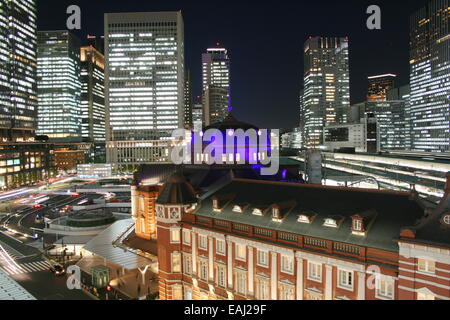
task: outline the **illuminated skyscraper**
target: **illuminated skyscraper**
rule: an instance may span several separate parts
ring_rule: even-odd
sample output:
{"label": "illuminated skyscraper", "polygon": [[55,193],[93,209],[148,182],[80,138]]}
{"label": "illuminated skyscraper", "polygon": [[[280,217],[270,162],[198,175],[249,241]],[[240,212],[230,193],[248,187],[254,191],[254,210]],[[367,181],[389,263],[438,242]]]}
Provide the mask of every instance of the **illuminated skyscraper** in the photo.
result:
{"label": "illuminated skyscraper", "polygon": [[67,30],[59,31],[38,31],[38,133],[41,135],[47,135],[51,140],[68,142],[81,140],[81,116],[80,99],[81,93],[80,70],[80,43],[79,39]]}
{"label": "illuminated skyscraper", "polygon": [[412,147],[413,151],[432,152],[450,152],[450,30],[449,26],[450,12],[450,0],[433,0],[426,6],[415,13],[411,18],[410,78],[411,90],[411,97]]}
{"label": "illuminated skyscraper", "polygon": [[204,113],[205,125],[223,121],[228,115],[228,109],[231,105],[230,63],[230,59],[227,50],[223,48],[210,48],[202,56],[203,91],[203,104],[205,108]]}
{"label": "illuminated skyscraper", "polygon": [[215,123],[221,122],[228,116],[229,112],[228,96],[228,92],[227,88],[216,86],[211,85],[204,91],[203,98],[203,108],[204,106],[203,114],[205,126],[208,126]]}
{"label": "illuminated skyscraper", "polygon": [[326,125],[335,123],[340,124],[347,122],[348,109],[350,105],[349,55],[349,45],[348,38],[312,37],[306,41],[304,48],[304,88],[302,118],[304,122],[303,134],[305,147],[310,148],[319,148],[323,143],[323,130]]}
{"label": "illuminated skyscraper", "polygon": [[36,5],[34,0],[0,0],[0,124],[0,141],[28,141],[33,139],[36,128],[37,97],[36,74],[36,48],[37,44],[36,25]]}
{"label": "illuminated skyscraper", "polygon": [[369,76],[368,79],[369,84],[368,89],[367,101],[386,101],[387,97],[387,92],[395,87],[395,81],[396,75],[392,74],[386,74],[384,75]]}
{"label": "illuminated skyscraper", "polygon": [[139,13],[111,13],[105,14],[105,49],[106,67],[105,77],[107,121],[107,141],[157,140],[171,136],[173,129],[183,128],[185,96],[184,87],[185,82],[184,71],[184,25],[181,12],[143,12]]}
{"label": "illuminated skyscraper", "polygon": [[105,142],[105,108],[104,85],[104,56],[92,46],[90,46],[81,48],[81,80],[82,88],[81,95],[82,129],[82,137],[88,141],[97,143],[100,142]]}
{"label": "illuminated skyscraper", "polygon": [[185,100],[184,121],[184,126],[187,128],[192,128],[193,124],[192,115],[193,104],[192,87],[192,83],[191,74],[190,70],[186,70],[185,75]]}

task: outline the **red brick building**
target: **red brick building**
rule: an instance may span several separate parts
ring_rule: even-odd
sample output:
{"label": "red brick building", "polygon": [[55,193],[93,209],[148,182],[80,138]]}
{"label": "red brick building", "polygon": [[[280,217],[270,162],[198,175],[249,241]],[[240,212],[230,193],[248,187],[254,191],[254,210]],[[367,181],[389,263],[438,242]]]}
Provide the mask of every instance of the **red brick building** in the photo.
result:
{"label": "red brick building", "polygon": [[146,211],[148,215],[156,214],[157,240],[159,267],[160,299],[232,299],[285,300],[402,300],[427,299],[450,300],[450,173],[447,177],[446,195],[437,207],[420,199],[416,192],[383,191],[239,179],[235,179],[221,187],[217,186],[199,198],[196,192],[181,174],[175,174],[163,187],[155,204],[155,212]]}

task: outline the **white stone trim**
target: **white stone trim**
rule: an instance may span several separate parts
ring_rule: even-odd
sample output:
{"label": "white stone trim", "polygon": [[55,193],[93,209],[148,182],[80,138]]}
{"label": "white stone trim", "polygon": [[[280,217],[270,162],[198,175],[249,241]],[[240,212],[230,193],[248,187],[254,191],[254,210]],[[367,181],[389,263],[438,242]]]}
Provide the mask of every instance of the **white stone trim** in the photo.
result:
{"label": "white stone trim", "polygon": [[297,300],[303,300],[303,275],[304,277],[303,270],[303,259],[299,258],[296,258],[297,262],[297,266],[296,285],[296,292]]}
{"label": "white stone trim", "polygon": [[366,270],[364,264],[358,264],[346,261],[338,260],[334,258],[316,255],[304,252],[298,251],[297,250],[295,254],[297,258],[304,259],[312,262],[319,263],[327,265],[331,265],[344,269],[351,271],[361,272],[365,272]]}
{"label": "white stone trim", "polygon": [[192,231],[200,235],[209,237],[225,241],[226,239],[224,234],[222,234],[215,232],[207,230],[197,228],[193,227],[195,228],[192,228]]}
{"label": "white stone trim", "polygon": [[399,270],[407,273],[418,274],[426,276],[443,280],[450,281],[450,277],[445,277],[434,274],[428,273],[420,272],[416,270],[412,270],[403,268],[399,268]]}
{"label": "white stone trim", "polygon": [[333,267],[332,265],[325,265],[326,270],[326,274],[325,285],[326,285],[325,290],[325,300],[332,300],[332,293],[333,275],[332,277],[333,273],[332,271]]}
{"label": "white stone trim", "polygon": [[[416,294],[422,292],[423,294],[423,290],[424,288],[419,289],[415,289],[402,286],[398,286],[399,290],[402,290],[415,293]],[[450,298],[438,295],[432,294],[437,298],[438,298],[442,300],[450,300]],[[417,299],[417,297],[414,298]]]}
{"label": "white stone trim", "polygon": [[399,252],[400,256],[407,258],[418,258],[435,261],[441,263],[445,264],[450,265],[450,250],[432,247],[414,244],[406,243],[399,242]]}
{"label": "white stone trim", "polygon": [[425,280],[424,280],[417,278],[413,278],[401,275],[400,277],[399,275],[399,279],[402,279],[414,282],[417,282],[433,286],[444,289],[449,290],[450,290],[450,286],[448,286]]}
{"label": "white stone trim", "polygon": [[271,299],[273,300],[277,300],[278,286],[277,287],[278,280],[278,276],[277,278],[278,272],[278,263],[277,252],[272,252],[271,256]]}
{"label": "white stone trim", "polygon": [[248,265],[249,273],[248,282],[249,280],[248,287],[248,292],[250,296],[254,296],[255,291],[254,288],[254,248],[249,246],[248,249]]}
{"label": "white stone trim", "polygon": [[293,249],[288,249],[272,245],[265,244],[263,243],[250,240],[236,237],[232,236],[226,236],[227,240],[240,245],[250,246],[263,251],[275,252],[286,256],[290,256],[294,257],[295,253]]}

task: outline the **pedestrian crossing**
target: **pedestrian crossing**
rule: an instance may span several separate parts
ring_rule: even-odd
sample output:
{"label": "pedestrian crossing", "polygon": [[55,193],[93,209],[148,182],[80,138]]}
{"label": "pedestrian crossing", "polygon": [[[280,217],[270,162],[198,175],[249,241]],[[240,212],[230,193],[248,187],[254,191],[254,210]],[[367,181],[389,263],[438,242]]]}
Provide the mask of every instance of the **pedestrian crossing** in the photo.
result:
{"label": "pedestrian crossing", "polygon": [[21,259],[25,257],[25,255],[19,252],[13,248],[6,244],[0,241],[0,245],[8,254],[13,260],[17,260]]}
{"label": "pedestrian crossing", "polygon": [[31,273],[45,271],[49,271],[52,265],[49,262],[45,261],[35,261],[37,262],[32,262],[20,264],[16,265],[17,266],[11,265],[4,265],[0,267],[5,273],[11,276],[12,275],[26,274]]}

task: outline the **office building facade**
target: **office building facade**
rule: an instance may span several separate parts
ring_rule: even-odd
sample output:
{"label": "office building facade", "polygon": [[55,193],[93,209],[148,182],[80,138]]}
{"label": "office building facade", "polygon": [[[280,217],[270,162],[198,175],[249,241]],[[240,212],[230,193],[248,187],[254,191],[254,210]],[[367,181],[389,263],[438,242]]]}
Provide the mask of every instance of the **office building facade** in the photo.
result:
{"label": "office building facade", "polygon": [[181,12],[144,12],[140,13],[117,13],[105,14],[105,53],[106,63],[105,82],[107,121],[107,141],[157,140],[171,136],[173,129],[183,128],[185,95],[184,88],[185,81],[184,70],[184,26]]}
{"label": "office building facade", "polygon": [[424,7],[411,16],[410,25],[411,40],[410,57],[411,112],[412,128],[412,150],[423,152],[450,152],[450,28],[449,0],[432,0]]}
{"label": "office building facade", "polygon": [[368,90],[367,101],[386,101],[387,97],[387,92],[395,87],[395,83],[396,75],[392,74],[386,74],[384,75],[380,75],[372,76],[368,77]]}
{"label": "office building facade", "polygon": [[87,141],[97,143],[105,143],[105,107],[104,84],[104,56],[92,46],[82,47],[80,51],[81,69],[81,107],[82,129],[82,137]]}
{"label": "office building facade", "polygon": [[205,125],[209,125],[215,123],[223,121],[226,117],[231,106],[231,90],[230,71],[231,61],[227,50],[223,48],[209,48],[202,56],[202,73],[203,93],[204,117]]}
{"label": "office building facade", "polygon": [[306,42],[304,48],[304,86],[302,119],[304,119],[303,129],[305,147],[317,149],[323,144],[323,128],[327,125],[335,123],[340,124],[347,122],[347,116],[350,105],[349,49],[349,43],[348,38],[314,37],[310,37]]}
{"label": "office building facade", "polygon": [[36,81],[37,63],[36,4],[34,0],[20,0],[14,1],[0,0],[0,32],[1,36],[0,43],[0,105],[0,141],[32,141],[36,130],[37,104],[37,85]]}
{"label": "office building facade", "polygon": [[185,75],[185,98],[184,119],[184,127],[187,128],[192,128],[193,124],[193,118],[192,114],[193,108],[193,91],[191,74],[190,70],[186,70]]}
{"label": "office building facade", "polygon": [[81,141],[81,106],[80,55],[80,42],[78,38],[67,30],[59,31],[38,31],[38,134],[48,136],[51,140],[58,141]]}

